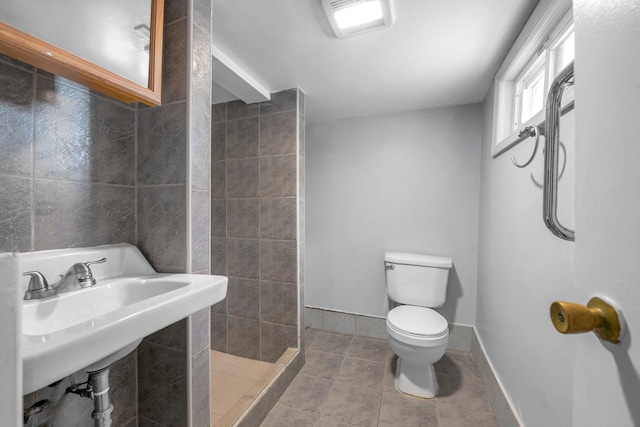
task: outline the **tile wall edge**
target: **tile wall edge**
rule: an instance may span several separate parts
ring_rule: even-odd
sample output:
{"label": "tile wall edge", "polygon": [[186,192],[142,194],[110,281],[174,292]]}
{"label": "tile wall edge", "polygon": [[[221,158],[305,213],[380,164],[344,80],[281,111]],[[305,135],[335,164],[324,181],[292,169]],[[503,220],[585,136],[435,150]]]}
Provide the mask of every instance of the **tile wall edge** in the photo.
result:
{"label": "tile wall edge", "polygon": [[[305,326],[330,332],[334,332],[355,335],[365,337],[387,339],[386,323],[386,319],[382,317],[371,316],[305,306]],[[449,340],[447,349],[460,351],[471,352],[472,348],[472,344],[473,326],[451,323],[449,325]]]}
{"label": "tile wall edge", "polygon": [[259,427],[285,391],[302,368],[305,362],[304,353],[298,350],[289,348],[283,355],[276,364],[281,363],[282,359],[287,357],[287,352],[292,351],[297,352],[278,373],[268,386],[264,389],[251,405],[234,425],[234,427]]}

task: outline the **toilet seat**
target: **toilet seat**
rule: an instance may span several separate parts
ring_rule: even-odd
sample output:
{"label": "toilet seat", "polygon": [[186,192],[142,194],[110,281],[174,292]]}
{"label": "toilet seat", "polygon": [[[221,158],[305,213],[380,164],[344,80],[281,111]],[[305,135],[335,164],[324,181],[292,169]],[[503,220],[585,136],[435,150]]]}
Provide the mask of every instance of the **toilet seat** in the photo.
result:
{"label": "toilet seat", "polygon": [[448,323],[446,319],[434,310],[424,307],[405,305],[392,309],[388,314],[387,319],[388,329],[398,335],[414,340],[438,340],[448,335]]}

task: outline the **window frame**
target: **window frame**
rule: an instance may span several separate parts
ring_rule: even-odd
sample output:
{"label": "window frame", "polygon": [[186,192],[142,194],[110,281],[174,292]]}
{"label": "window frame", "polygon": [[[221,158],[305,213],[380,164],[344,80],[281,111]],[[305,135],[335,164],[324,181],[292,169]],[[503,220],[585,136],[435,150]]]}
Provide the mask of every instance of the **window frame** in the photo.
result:
{"label": "window frame", "polygon": [[[526,120],[522,121],[522,117],[524,108],[525,92],[532,82],[536,81],[539,75],[542,79],[543,91],[548,87],[546,67],[546,62],[544,56],[540,55],[526,66],[519,76],[515,80],[515,99],[513,100],[514,108],[514,113],[512,127],[512,131],[520,129],[523,125],[525,123],[534,117],[540,110],[529,116]],[[544,105],[540,108],[544,110]],[[544,95],[543,97],[543,105],[544,103]]]}
{"label": "window frame", "polygon": [[[491,157],[495,158],[512,148],[519,143],[518,134],[521,129],[527,126],[540,124],[544,119],[545,111],[546,93],[553,77],[549,76],[549,72],[556,72],[554,63],[557,52],[558,45],[562,42],[562,38],[573,24],[572,0],[541,0],[524,27],[495,76],[494,83],[494,100],[492,146]],[[514,125],[520,111],[517,98],[519,82],[526,76],[526,71],[538,61],[544,61],[545,74],[543,108],[532,117],[514,129]]]}
{"label": "window frame", "polygon": [[[562,67],[558,67],[558,58],[560,45],[568,38],[568,33],[571,32],[574,36],[574,44],[575,42],[575,28],[572,16],[565,16],[561,22],[557,27],[557,30],[553,36],[551,45],[548,49],[548,57],[547,61],[553,77],[549,83],[549,86],[553,80],[568,64]],[[561,102],[561,107],[563,108],[570,103],[574,101],[574,86],[570,86],[565,89]],[[574,56],[575,54],[575,44],[574,46]]]}

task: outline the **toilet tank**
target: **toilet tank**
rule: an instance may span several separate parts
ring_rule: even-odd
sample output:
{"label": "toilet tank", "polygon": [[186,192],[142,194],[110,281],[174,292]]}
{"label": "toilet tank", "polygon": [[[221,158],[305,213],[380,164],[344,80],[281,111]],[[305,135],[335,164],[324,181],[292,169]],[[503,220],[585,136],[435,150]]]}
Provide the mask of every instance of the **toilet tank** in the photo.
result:
{"label": "toilet tank", "polygon": [[390,299],[398,303],[434,308],[442,306],[445,301],[449,272],[452,266],[452,258],[419,254],[392,252],[386,252],[384,257],[386,277],[387,292]]}

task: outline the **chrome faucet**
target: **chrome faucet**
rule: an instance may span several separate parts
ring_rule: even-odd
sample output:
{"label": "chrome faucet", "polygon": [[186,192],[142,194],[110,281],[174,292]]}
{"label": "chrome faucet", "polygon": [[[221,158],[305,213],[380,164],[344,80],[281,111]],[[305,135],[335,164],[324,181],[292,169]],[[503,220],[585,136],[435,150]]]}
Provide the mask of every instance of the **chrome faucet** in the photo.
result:
{"label": "chrome faucet", "polygon": [[30,271],[23,273],[23,276],[31,276],[27,291],[26,291],[24,296],[24,300],[38,299],[47,297],[55,295],[55,289],[49,286],[46,279],[43,274],[37,271]]}
{"label": "chrome faucet", "polygon": [[96,284],[96,281],[89,266],[106,262],[106,258],[99,259],[101,260],[73,264],[67,271],[60,280],[52,285],[49,285],[43,274],[37,271],[24,272],[22,276],[31,276],[27,291],[25,293],[24,299],[26,300],[43,298],[62,293],[92,286]]}

